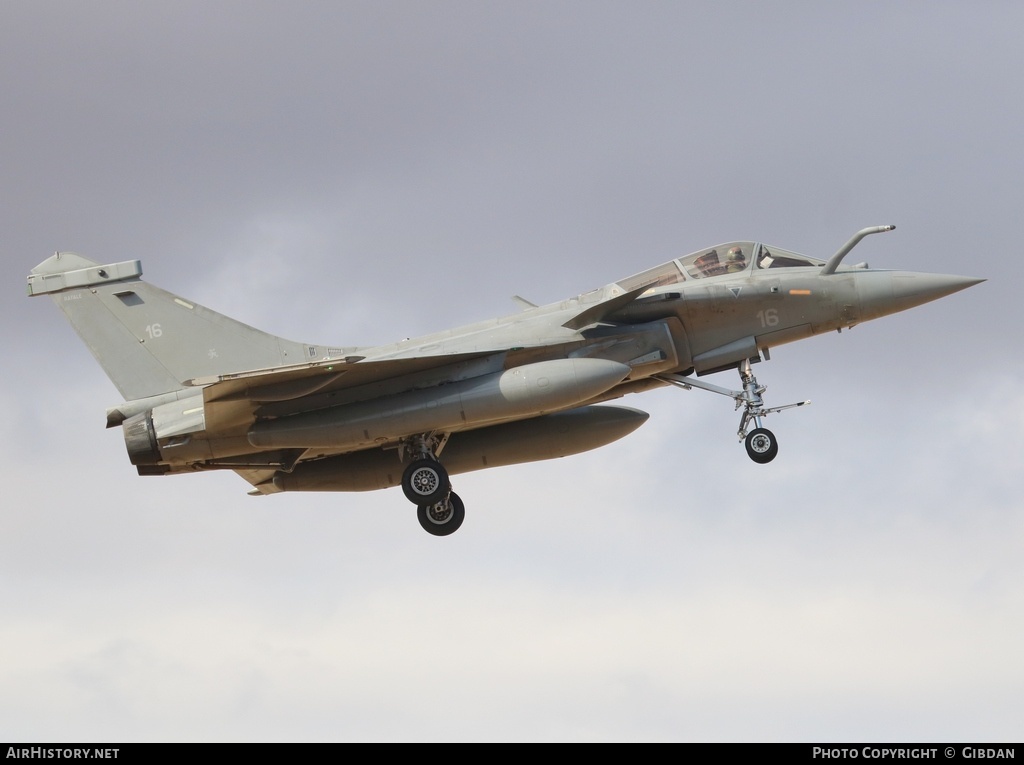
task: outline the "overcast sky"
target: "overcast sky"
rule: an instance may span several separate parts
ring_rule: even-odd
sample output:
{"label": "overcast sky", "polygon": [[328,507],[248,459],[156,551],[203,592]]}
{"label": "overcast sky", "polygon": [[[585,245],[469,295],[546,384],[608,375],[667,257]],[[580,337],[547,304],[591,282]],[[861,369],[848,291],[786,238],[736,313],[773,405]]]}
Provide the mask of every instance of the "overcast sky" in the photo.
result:
{"label": "overcast sky", "polygon": [[[1024,5],[1010,2],[130,2],[5,2],[0,5],[0,256],[4,265],[0,549],[0,739],[33,741],[406,740],[1020,741],[1024,730],[1024,520],[1020,230],[1024,149]],[[105,263],[141,258],[147,280],[280,336],[339,345],[378,344],[516,311],[514,293],[538,303],[560,300],[717,242],[748,238],[827,258],[858,228],[893,223],[897,231],[863,241],[854,257],[875,266],[987,277],[985,284],[898,316],[778,349],[756,370],[772,405],[811,398],[815,405],[770,418],[782,448],[771,466],[754,465],[734,438],[738,417],[727,398],[668,389],[623,400],[653,416],[631,437],[587,455],[455,477],[468,519],[454,537],[430,538],[398,488],[369,494],[286,494],[254,499],[234,473],[143,479],[128,462],[120,430],[104,430],[104,410],[121,398],[49,300],[24,298],[27,271],[59,248]],[[709,380],[734,387],[733,373]]]}

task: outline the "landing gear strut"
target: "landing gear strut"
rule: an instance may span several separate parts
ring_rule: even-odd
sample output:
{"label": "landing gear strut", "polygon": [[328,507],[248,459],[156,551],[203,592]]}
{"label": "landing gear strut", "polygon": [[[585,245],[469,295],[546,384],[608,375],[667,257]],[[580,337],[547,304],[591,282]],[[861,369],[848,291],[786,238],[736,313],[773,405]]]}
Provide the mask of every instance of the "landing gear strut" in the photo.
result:
{"label": "landing gear strut", "polygon": [[[738,369],[743,389],[739,391],[723,388],[694,378],[673,374],[657,375],[658,379],[687,390],[696,387],[733,398],[737,409],[743,407],[738,435],[740,440],[744,441],[747,454],[754,462],[765,464],[772,461],[778,455],[778,441],[773,433],[762,426],[761,419],[769,414],[809,404],[808,400],[779,407],[765,408],[762,396],[767,386],[761,386],[752,372],[749,360],[743,360]],[[746,431],[752,421],[755,427],[752,431]]]}
{"label": "landing gear strut", "polygon": [[404,470],[401,483],[403,492],[408,500],[417,505],[417,517],[422,527],[432,535],[443,536],[451,534],[460,527],[465,517],[465,507],[460,497],[452,491],[448,472],[438,460],[438,456],[446,443],[448,436],[437,437],[432,434],[414,436],[401,444],[400,455],[403,459],[407,455],[413,459]]}

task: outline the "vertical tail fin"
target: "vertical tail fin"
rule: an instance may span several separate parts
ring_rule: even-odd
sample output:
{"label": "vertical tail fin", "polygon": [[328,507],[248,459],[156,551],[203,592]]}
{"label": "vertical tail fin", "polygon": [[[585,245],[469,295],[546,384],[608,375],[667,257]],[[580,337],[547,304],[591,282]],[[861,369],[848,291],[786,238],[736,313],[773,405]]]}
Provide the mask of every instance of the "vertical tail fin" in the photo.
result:
{"label": "vertical tail fin", "polygon": [[183,382],[193,378],[296,363],[323,357],[324,348],[289,341],[263,332],[141,281],[142,268],[138,260],[101,265],[73,253],[57,253],[34,268],[28,278],[28,295],[50,294],[126,400],[132,400],[183,389]]}

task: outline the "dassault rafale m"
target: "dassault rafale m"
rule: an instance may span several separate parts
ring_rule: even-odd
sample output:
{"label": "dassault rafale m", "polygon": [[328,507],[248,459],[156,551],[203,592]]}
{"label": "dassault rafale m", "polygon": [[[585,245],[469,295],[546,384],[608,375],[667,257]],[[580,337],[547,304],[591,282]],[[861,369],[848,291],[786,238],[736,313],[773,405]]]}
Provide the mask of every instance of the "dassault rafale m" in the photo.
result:
{"label": "dassault rafale m", "polygon": [[[72,253],[57,253],[35,267],[28,278],[28,295],[51,295],[125,399],[107,410],[107,427],[121,427],[129,458],[140,475],[165,475],[207,470],[234,470],[260,495],[291,491],[362,491],[401,486],[425,530],[441,537],[457,530],[466,516],[463,502],[451,487],[450,474],[578,454],[627,436],[648,418],[644,411],[600,403],[665,385],[701,389],[732,398],[741,413],[738,435],[754,463],[772,462],[779,444],[762,422],[766,416],[807,402],[767,408],[751,364],[770,358],[771,348],[921,305],[984,281],[976,278],[878,269],[841,262],[863,237],[895,228],[884,226],[861,229],[827,262],[754,241],[736,241],[701,250],[564,301],[538,307],[518,297],[523,310],[509,316],[378,347],[337,347],[289,341],[263,332],[142,281],[138,259],[102,265]],[[720,387],[699,378],[725,370],[739,371],[739,390]]]}

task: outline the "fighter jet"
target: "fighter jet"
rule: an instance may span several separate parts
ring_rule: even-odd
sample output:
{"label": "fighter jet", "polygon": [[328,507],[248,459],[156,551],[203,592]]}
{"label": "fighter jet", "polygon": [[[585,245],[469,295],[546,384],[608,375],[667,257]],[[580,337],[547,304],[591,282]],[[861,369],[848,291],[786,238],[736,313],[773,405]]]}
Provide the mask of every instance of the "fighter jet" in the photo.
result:
{"label": "fighter jet", "polygon": [[[881,225],[859,231],[826,262],[755,241],[737,241],[706,248],[561,302],[540,306],[518,299],[523,309],[517,314],[378,347],[336,347],[290,341],[261,331],[142,281],[138,259],[102,265],[73,253],[59,252],[35,267],[28,278],[28,295],[51,295],[125,399],[106,411],[107,427],[121,427],[130,462],[145,476],[232,469],[250,483],[258,496],[290,491],[368,491],[400,485],[424,529],[435,536],[449,535],[462,525],[466,507],[451,485],[451,474],[566,456],[606,445],[631,433],[649,418],[646,412],[601,403],[663,386],[700,389],[732,398],[741,414],[738,436],[754,463],[770,463],[779,452],[776,437],[761,422],[767,415],[810,402],[767,407],[751,364],[770,358],[771,348],[918,306],[984,281],[968,277],[872,269],[865,263],[845,265],[843,260],[863,237],[895,228]],[[720,387],[701,378],[725,370],[739,371],[739,389]]]}

